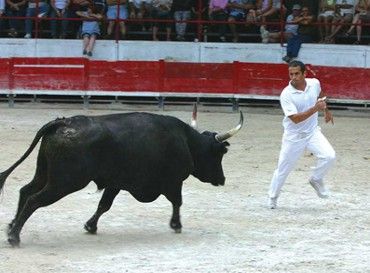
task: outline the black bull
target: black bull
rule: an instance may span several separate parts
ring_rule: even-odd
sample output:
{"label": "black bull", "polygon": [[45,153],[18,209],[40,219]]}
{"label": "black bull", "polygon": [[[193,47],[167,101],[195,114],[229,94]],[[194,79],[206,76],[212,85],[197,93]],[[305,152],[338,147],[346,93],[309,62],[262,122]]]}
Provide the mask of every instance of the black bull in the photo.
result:
{"label": "black bull", "polygon": [[[191,126],[174,117],[145,113],[137,113],[117,114],[98,116],[76,116],[69,118],[57,119],[46,124],[39,130],[30,146],[23,156],[7,170],[0,174],[0,190],[3,188],[5,181],[12,171],[27,158],[42,137],[37,160],[36,172],[32,181],[21,189],[17,212],[8,229],[8,240],[11,245],[16,246],[20,243],[20,233],[23,226],[32,213],[39,208],[49,205],[69,194],[84,188],[90,181],[94,181],[99,189],[105,189],[96,212],[85,224],[85,229],[91,233],[97,232],[97,223],[101,215],[109,210],[116,195],[122,190],[126,190],[136,199],[141,202],[153,202],[161,193],[172,203],[173,211],[169,226],[177,232],[181,232],[180,209],[182,202],[182,196],[181,192],[183,181],[191,174],[203,182],[208,182],[215,186],[224,185],[225,179],[221,162],[229,144],[226,140],[242,128],[243,116],[241,112],[239,125],[224,134],[218,134],[206,131],[200,134],[195,128],[194,118]],[[192,117],[196,117],[195,111]]]}

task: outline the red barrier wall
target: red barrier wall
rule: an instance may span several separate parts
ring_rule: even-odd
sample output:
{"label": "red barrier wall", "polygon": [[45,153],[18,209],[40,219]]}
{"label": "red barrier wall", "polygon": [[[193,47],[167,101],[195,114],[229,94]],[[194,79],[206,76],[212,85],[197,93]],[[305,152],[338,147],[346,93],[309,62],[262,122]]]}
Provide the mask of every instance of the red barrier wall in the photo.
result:
{"label": "red barrier wall", "polygon": [[[131,92],[141,92],[146,91],[182,94],[189,93],[198,93],[202,95],[220,94],[226,97],[236,95],[253,95],[278,96],[288,82],[287,64],[237,63],[182,63],[158,61],[95,61],[84,58],[11,58],[9,59],[0,59],[0,88],[9,90],[16,93],[16,90],[33,90],[56,90],[62,92],[68,90],[92,91],[99,95],[99,91],[111,91],[113,96],[116,91]],[[312,68],[316,73],[316,77],[320,79],[324,91],[330,98],[352,100],[370,100],[370,69],[358,68],[328,67],[318,66]],[[308,76],[312,77],[309,71]]]}

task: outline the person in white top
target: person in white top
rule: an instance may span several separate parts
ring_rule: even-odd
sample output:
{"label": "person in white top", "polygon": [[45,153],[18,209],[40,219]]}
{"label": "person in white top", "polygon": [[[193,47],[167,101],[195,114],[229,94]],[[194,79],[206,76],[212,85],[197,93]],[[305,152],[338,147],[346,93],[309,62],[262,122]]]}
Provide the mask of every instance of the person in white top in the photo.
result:
{"label": "person in white top", "polygon": [[326,37],[326,41],[325,42],[329,43],[333,43],[335,42],[335,38],[336,36],[342,28],[347,26],[347,24],[351,23],[353,18],[354,13],[355,1],[358,1],[356,0],[336,0],[336,3],[335,8],[337,12],[336,12],[331,29],[331,33],[330,35]]}
{"label": "person in white top", "polygon": [[327,198],[329,194],[324,185],[323,179],[326,174],[335,161],[335,152],[331,145],[322,133],[318,123],[318,112],[323,110],[326,124],[331,121],[334,125],[332,113],[328,110],[324,95],[321,89],[319,80],[312,78],[306,78],[306,65],[299,61],[295,60],[288,63],[289,71],[290,83],[282,92],[280,96],[280,103],[285,116],[283,120],[284,133],[282,140],[282,145],[279,157],[278,165],[273,175],[269,192],[269,207],[274,210],[277,206],[277,201],[282,187],[289,174],[292,170],[295,164],[302,155],[306,149],[318,158],[317,163],[309,179],[310,184],[316,191],[319,197],[323,198]]}

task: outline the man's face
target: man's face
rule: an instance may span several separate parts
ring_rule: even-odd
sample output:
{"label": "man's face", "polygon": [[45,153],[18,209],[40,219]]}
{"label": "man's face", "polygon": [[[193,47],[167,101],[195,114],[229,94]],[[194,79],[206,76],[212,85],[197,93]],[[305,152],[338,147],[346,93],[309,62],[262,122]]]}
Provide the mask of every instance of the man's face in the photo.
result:
{"label": "man's face", "polygon": [[301,69],[298,65],[297,67],[289,67],[289,76],[291,81],[293,85],[296,85],[301,83],[305,81],[306,72],[302,73]]}

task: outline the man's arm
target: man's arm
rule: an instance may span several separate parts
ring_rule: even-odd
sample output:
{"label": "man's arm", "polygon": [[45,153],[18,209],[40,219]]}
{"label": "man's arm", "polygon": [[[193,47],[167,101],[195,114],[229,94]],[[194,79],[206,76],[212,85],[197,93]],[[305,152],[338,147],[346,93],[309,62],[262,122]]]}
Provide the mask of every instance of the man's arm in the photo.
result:
{"label": "man's arm", "polygon": [[314,106],[303,112],[291,115],[292,116],[288,116],[295,124],[299,123],[307,119],[317,112],[320,111],[322,111],[326,109],[326,104],[325,99],[323,99],[319,98]]}

